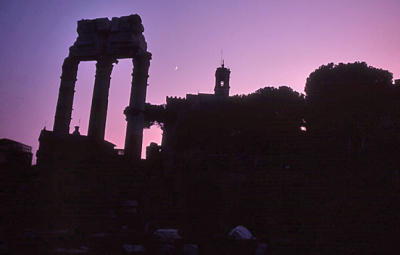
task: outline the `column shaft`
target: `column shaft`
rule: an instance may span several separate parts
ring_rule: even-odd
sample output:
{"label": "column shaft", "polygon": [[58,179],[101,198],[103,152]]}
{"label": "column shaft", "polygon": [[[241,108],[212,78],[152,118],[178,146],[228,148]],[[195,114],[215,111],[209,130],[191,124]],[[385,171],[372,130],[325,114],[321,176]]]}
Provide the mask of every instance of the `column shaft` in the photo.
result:
{"label": "column shaft", "polygon": [[76,80],[79,61],[73,58],[67,57],[64,61],[62,68],[61,82],[60,84],[59,93],[56,111],[54,123],[53,130],[55,134],[64,135],[69,134],[69,129],[71,118],[75,84]]}
{"label": "column shaft", "polygon": [[133,63],[134,67],[132,75],[132,83],[129,106],[125,109],[124,114],[126,115],[127,125],[126,135],[125,142],[125,154],[127,158],[135,160],[139,160],[141,158],[142,142],[143,138],[144,118],[144,112],[146,96],[147,84],[148,76],[148,72],[150,64],[151,54],[148,52],[138,55],[133,59]]}
{"label": "column shaft", "polygon": [[99,140],[104,140],[106,122],[108,103],[108,99],[111,76],[111,74],[115,60],[114,58],[110,57],[102,57],[97,61],[96,68],[95,84],[94,86],[90,116],[88,132],[88,136],[92,137]]}

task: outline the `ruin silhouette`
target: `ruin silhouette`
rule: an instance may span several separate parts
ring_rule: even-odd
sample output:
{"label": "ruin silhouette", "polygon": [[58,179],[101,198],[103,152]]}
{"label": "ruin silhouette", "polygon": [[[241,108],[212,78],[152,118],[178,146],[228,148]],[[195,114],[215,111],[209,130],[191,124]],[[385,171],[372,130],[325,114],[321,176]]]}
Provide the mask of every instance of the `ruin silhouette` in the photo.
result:
{"label": "ruin silhouette", "polygon": [[[223,61],[216,69],[214,93],[187,94],[185,98],[167,97],[164,105],[146,104],[146,92],[151,56],[147,49],[141,18],[137,14],[111,19],[104,18],[78,21],[78,36],[63,64],[53,131],[42,129],[36,165],[30,166],[32,155],[30,147],[7,139],[0,139],[0,166],[4,169],[0,187],[6,217],[0,252],[24,254],[68,254],[72,253],[103,254],[391,254],[400,233],[399,209],[400,180],[398,152],[400,148],[400,82],[388,71],[372,67],[363,62],[322,65],[308,76],[304,95],[286,86],[261,88],[247,95],[230,95],[230,70]],[[104,138],[112,64],[123,58],[133,59],[132,85],[129,104],[124,111],[127,122],[125,149],[119,150]],[[78,126],[69,134],[77,70],[80,61],[97,61],[88,135],[81,134]],[[141,160],[143,129],[158,124],[163,131],[162,144],[151,143],[146,150],[146,160]]]}
{"label": "ruin silhouette", "polygon": [[110,20],[103,18],[92,20],[82,20],[78,22],[78,38],[70,48],[69,55],[64,61],[62,71],[60,87],[54,123],[54,136],[61,136],[69,134],[75,84],[79,62],[84,61],[96,61],[96,75],[93,93],[88,132],[88,136],[100,142],[104,140],[110,82],[113,65],[120,59],[129,58],[133,60],[132,87],[129,105],[124,112],[127,122],[125,149],[125,156],[131,159],[137,160],[141,158],[141,153],[143,130],[143,113],[146,96],[148,73],[151,57],[151,53],[147,52],[147,44],[143,35],[144,29],[139,15],[131,15]]}

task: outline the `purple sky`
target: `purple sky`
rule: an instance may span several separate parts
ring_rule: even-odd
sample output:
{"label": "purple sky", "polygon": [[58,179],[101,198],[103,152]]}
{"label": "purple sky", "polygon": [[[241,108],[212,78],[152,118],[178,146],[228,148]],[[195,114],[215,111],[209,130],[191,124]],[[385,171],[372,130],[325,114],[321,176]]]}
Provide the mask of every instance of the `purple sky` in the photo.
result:
{"label": "purple sky", "polygon": [[[213,93],[214,73],[220,62],[222,48],[226,65],[231,69],[231,94],[246,94],[262,87],[287,85],[303,93],[306,77],[323,63],[364,61],[373,66],[391,71],[397,79],[400,73],[400,32],[400,0],[358,0],[299,0],[227,1],[209,0],[195,1],[183,0],[177,1],[127,0],[123,1],[87,0],[6,0],[0,7],[0,138],[6,137],[31,145],[36,153],[40,130],[45,126],[52,131],[63,59],[68,55],[68,49],[76,39],[76,22],[81,19],[122,16],[138,13],[142,18],[149,50],[154,55],[151,63],[147,101],[154,104],[164,104],[166,96],[183,96],[187,93]],[[111,83],[106,133],[106,139],[123,148],[126,124],[122,111],[128,104],[131,80],[132,62],[124,60],[114,67]],[[80,122],[82,135],[87,131],[95,71],[95,62],[80,63],[71,125],[71,129]],[[155,128],[145,132],[145,142],[152,140],[160,142],[160,131]]]}

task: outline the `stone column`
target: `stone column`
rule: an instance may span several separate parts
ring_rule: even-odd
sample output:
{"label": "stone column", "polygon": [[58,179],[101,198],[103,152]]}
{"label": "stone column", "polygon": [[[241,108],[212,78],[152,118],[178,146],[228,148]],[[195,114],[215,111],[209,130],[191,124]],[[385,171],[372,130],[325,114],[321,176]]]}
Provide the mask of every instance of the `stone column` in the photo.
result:
{"label": "stone column", "polygon": [[88,132],[88,136],[92,137],[98,140],[104,140],[106,120],[108,104],[108,99],[111,76],[111,74],[113,67],[113,63],[116,62],[115,58],[108,56],[104,56],[99,58],[96,64],[96,70],[95,83],[93,93],[91,109],[89,124]]}
{"label": "stone column", "polygon": [[144,122],[144,109],[145,105],[148,75],[149,66],[150,66],[151,53],[145,52],[140,54],[133,59],[133,65],[134,67],[132,75],[132,83],[129,106],[125,109],[124,114],[126,115],[127,125],[126,135],[125,142],[125,155],[128,159],[135,160],[139,160],[141,156]]}
{"label": "stone column", "polygon": [[61,82],[60,84],[59,93],[54,123],[53,130],[55,134],[64,135],[69,134],[69,128],[71,120],[71,116],[73,101],[75,84],[76,80],[79,62],[76,58],[67,57],[64,61],[62,68]]}

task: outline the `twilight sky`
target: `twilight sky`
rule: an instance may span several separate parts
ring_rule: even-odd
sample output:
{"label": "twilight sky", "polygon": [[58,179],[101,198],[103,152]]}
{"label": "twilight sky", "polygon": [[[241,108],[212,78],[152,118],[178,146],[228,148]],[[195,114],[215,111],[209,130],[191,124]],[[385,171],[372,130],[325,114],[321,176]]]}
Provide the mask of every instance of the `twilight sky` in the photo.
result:
{"label": "twilight sky", "polygon": [[[400,14],[400,0],[250,0],[246,1],[226,0],[108,0],[4,0],[0,6],[0,138],[10,138],[32,146],[35,154],[38,147],[38,137],[43,126],[52,131],[63,59],[68,55],[68,49],[76,39],[76,22],[81,19],[123,16],[138,13],[142,18],[149,50],[154,55],[151,63],[147,101],[154,104],[164,104],[166,96],[184,96],[188,93],[213,93],[214,73],[220,62],[222,49],[225,63],[231,70],[231,94],[246,94],[266,86],[289,86],[302,93],[306,79],[311,72],[323,64],[345,62],[364,61],[373,66],[391,71],[398,80],[400,73]],[[113,70],[110,92],[106,131],[106,139],[122,149],[124,142],[126,123],[122,110],[128,105],[130,91],[132,64],[130,60],[122,60]],[[83,62],[79,67],[71,126],[80,125],[82,134],[86,135],[87,131],[95,71],[95,62]],[[154,128],[145,132],[145,147],[152,139],[160,144],[161,132]]]}

